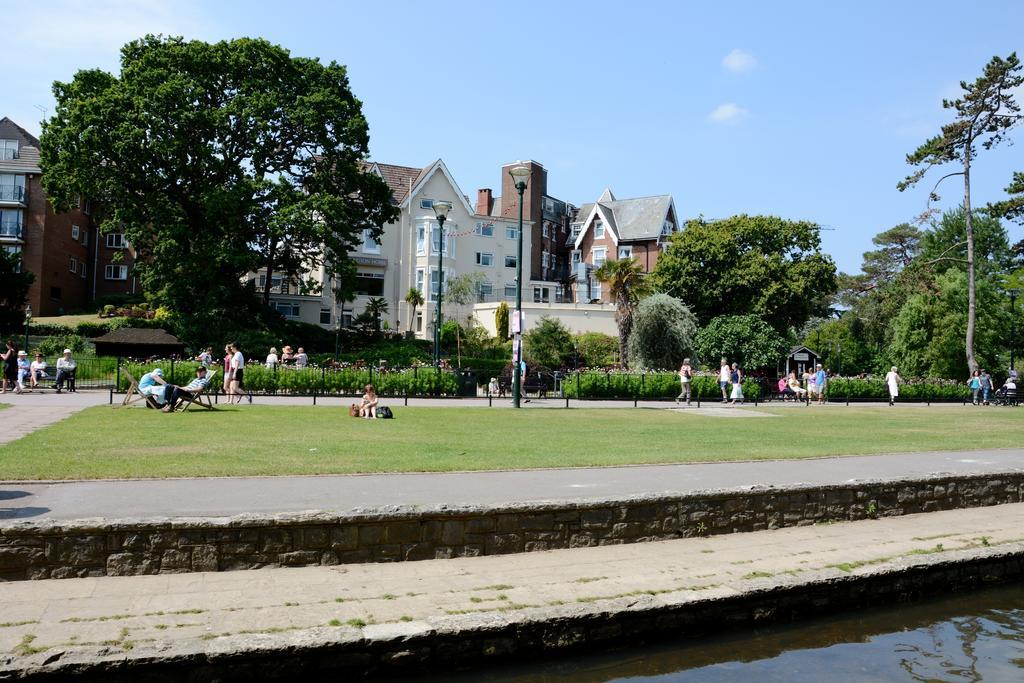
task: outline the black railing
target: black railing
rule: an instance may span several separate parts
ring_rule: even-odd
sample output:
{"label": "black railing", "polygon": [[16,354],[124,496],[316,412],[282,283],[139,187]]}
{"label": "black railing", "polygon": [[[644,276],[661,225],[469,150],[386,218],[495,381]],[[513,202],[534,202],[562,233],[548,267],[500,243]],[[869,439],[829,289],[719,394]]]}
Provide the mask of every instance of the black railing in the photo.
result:
{"label": "black railing", "polygon": [[25,192],[23,187],[16,185],[0,185],[0,201],[16,201],[20,202],[24,201]]}

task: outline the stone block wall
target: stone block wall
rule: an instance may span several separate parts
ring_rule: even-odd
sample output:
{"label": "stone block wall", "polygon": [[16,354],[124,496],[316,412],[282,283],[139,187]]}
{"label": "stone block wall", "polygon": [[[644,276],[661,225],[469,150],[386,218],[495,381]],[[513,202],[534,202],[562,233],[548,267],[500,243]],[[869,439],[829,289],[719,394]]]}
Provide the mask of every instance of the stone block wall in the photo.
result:
{"label": "stone block wall", "polygon": [[838,486],[726,490],[608,500],[551,502],[492,507],[389,508],[334,515],[317,513],[206,519],[141,520],[21,521],[0,526],[0,580],[14,580],[254,569],[269,566],[299,566],[422,560],[640,542],[738,532],[1019,502],[1024,501],[1024,472],[968,476],[942,476],[892,482],[863,482]]}

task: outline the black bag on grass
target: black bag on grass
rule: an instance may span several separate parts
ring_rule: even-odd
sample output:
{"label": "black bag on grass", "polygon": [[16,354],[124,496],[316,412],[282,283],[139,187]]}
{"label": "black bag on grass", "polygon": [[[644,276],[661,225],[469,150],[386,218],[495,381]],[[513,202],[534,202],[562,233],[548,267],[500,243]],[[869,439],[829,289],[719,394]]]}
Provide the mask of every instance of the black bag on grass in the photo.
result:
{"label": "black bag on grass", "polygon": [[377,417],[384,419],[392,419],[394,416],[391,408],[386,406],[382,406],[377,409]]}

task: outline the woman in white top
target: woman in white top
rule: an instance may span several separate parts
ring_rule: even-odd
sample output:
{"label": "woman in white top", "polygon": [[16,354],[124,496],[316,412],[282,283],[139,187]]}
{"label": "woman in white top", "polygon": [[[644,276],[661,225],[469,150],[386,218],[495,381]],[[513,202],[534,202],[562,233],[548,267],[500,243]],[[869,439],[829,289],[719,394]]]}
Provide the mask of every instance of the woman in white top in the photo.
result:
{"label": "woman in white top", "polygon": [[899,391],[898,387],[902,380],[898,374],[896,366],[892,366],[890,371],[886,374],[885,379],[890,396],[889,405],[893,406],[896,398],[898,397]]}
{"label": "woman in white top", "polygon": [[[237,343],[233,343],[228,346],[232,355],[230,362],[230,368],[231,380],[229,394],[238,397],[234,401],[229,398],[229,402],[240,403],[242,396],[244,376],[245,359],[239,348]],[[251,396],[249,400],[251,404]]]}
{"label": "woman in white top", "polygon": [[268,369],[274,369],[279,362],[278,356],[276,347],[271,347],[270,351],[266,359],[265,364]]}

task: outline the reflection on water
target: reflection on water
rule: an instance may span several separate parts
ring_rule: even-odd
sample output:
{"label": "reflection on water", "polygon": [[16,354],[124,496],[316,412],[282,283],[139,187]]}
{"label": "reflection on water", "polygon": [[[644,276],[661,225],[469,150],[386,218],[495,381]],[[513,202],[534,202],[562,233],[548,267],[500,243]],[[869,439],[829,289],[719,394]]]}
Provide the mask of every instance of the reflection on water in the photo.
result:
{"label": "reflection on water", "polygon": [[1024,681],[1024,586],[1019,585],[957,595],[916,604],[869,610],[796,624],[739,632],[711,639],[679,640],[639,648],[498,667],[457,675],[417,679],[427,681],[511,683],[674,682],[798,682],[983,681]]}

